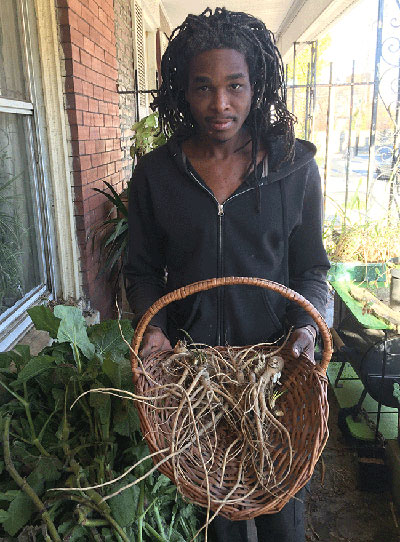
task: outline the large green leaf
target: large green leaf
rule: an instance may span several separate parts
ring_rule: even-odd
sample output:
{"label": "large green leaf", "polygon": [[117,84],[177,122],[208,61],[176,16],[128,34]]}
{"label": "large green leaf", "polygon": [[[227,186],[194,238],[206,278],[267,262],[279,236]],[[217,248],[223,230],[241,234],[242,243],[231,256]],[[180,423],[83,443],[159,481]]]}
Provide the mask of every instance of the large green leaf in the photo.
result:
{"label": "large green leaf", "polygon": [[51,367],[55,365],[54,363],[55,361],[53,357],[45,355],[32,358],[21,370],[18,374],[18,379],[13,383],[14,387],[22,383],[27,381],[31,378],[34,377],[47,370]]}
{"label": "large green leaf", "polygon": [[[139,486],[133,486],[124,490],[118,495],[107,501],[111,509],[112,515],[122,528],[133,524],[137,516],[137,510],[139,495]],[[112,492],[114,492],[135,480],[135,478],[129,475],[120,482],[112,486]]]}
{"label": "large green leaf", "polygon": [[7,511],[0,509],[0,523],[2,523],[8,519],[9,517],[9,513]]}
{"label": "large green leaf", "polygon": [[116,403],[113,414],[113,430],[120,435],[128,437],[132,437],[140,428],[140,424],[138,414],[136,409],[132,401],[126,399],[120,401]]}
{"label": "large green leaf", "polygon": [[60,318],[54,315],[52,311],[47,307],[43,305],[39,305],[31,308],[27,310],[27,311],[33,322],[37,330],[42,330],[48,332],[52,338],[57,338],[58,329],[60,324]]}
{"label": "large green leaf", "polygon": [[57,335],[58,342],[69,342],[76,347],[90,360],[93,356],[95,349],[94,345],[89,340],[87,333],[86,324],[83,316],[81,310],[76,307],[59,305],[54,308],[54,314],[61,319]]}
{"label": "large green leaf", "polygon": [[111,382],[113,387],[117,388],[121,388],[121,373],[119,364],[115,362],[107,356],[104,360],[102,365],[103,371],[109,378]]}
{"label": "large green leaf", "polygon": [[[22,491],[18,491],[17,495],[12,501],[8,509],[9,517],[3,522],[3,526],[7,533],[13,536],[23,527],[27,524],[33,514],[37,510],[31,499]],[[45,480],[43,476],[43,469],[39,468],[31,473],[27,478],[28,483],[39,496],[43,493]]]}
{"label": "large green leaf", "polygon": [[133,334],[133,330],[129,320],[120,320],[119,323],[121,327],[121,331],[117,320],[107,320],[92,326],[88,329],[88,333],[90,340],[95,347],[96,352],[102,360],[107,355],[114,361],[119,362],[128,353],[129,349],[128,345],[124,342],[124,338],[129,343],[131,342]]}

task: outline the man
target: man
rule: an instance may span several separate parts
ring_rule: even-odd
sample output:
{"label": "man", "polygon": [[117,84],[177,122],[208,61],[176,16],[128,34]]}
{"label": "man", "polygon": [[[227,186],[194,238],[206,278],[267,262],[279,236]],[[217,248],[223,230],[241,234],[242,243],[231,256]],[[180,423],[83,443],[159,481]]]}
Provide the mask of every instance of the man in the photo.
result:
{"label": "man", "polygon": [[[315,148],[312,144],[294,140],[293,118],[286,108],[282,61],[271,34],[262,22],[248,15],[217,8],[213,14],[209,8],[199,16],[190,15],[174,32],[162,60],[162,84],[155,102],[163,129],[173,135],[166,145],[145,156],[136,167],[131,186],[129,208],[129,251],[125,271],[128,299],[138,319],[154,301],[169,291],[196,281],[219,276],[256,276],[286,284],[308,299],[322,312],[326,303],[327,288],[325,278],[329,264],[321,240],[321,191],[319,174],[314,160]],[[183,328],[194,341],[214,345],[244,345],[258,343],[281,336],[284,330],[293,327],[290,343],[295,358],[305,351],[312,358],[316,331],[312,319],[300,308],[284,301],[279,295],[249,287],[230,286],[200,293],[172,305],[155,316],[145,334],[141,347],[141,356],[172,347]],[[303,503],[299,498],[291,501],[281,513],[256,519],[259,542],[304,542]],[[245,522],[232,522],[217,517],[215,529],[218,542],[247,541]]]}

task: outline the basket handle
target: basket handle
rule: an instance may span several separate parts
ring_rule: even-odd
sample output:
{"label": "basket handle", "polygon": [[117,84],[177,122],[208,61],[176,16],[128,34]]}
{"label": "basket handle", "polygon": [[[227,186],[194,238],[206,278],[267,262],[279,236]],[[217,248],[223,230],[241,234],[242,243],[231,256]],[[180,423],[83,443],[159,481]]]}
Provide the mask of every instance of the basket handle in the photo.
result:
{"label": "basket handle", "polygon": [[258,286],[278,293],[301,306],[314,320],[317,325],[321,335],[324,349],[319,370],[325,375],[332,353],[332,338],[328,327],[325,321],[314,306],[302,296],[293,290],[276,282],[270,281],[265,279],[245,277],[220,277],[196,282],[168,293],[159,299],[147,310],[138,323],[132,342],[132,351],[131,359],[132,371],[134,375],[137,368],[137,357],[142,339],[145,331],[150,321],[159,311],[172,302],[183,299],[198,292],[212,289],[216,287],[240,284]]}

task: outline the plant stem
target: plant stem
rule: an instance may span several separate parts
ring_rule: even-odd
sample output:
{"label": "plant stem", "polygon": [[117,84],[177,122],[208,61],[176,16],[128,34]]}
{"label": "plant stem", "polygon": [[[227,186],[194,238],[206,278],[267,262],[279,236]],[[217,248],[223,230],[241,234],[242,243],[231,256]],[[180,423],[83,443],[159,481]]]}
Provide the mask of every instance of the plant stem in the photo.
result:
{"label": "plant stem", "polygon": [[98,506],[88,499],[73,495],[69,495],[69,499],[79,503],[87,506],[91,508],[98,513],[103,516],[116,532],[120,536],[124,542],[131,542],[127,536],[119,524],[112,517],[109,513],[104,510],[101,510]]}
{"label": "plant stem", "polygon": [[11,417],[7,416],[5,423],[5,426],[3,435],[4,457],[5,464],[7,471],[20,488],[25,492],[35,505],[41,515],[43,520],[46,524],[52,540],[54,542],[61,542],[61,539],[57,532],[56,528],[50,517],[49,513],[46,509],[44,504],[33,489],[26,480],[21,477],[14,466],[11,458],[9,438],[9,432]]}
{"label": "plant stem", "polygon": [[143,479],[140,485],[140,491],[138,507],[138,542],[143,542],[143,522],[144,500],[144,486],[145,482]]}
{"label": "plant stem", "polygon": [[30,409],[28,392],[27,390],[27,386],[26,382],[23,383],[24,393],[24,405],[26,414],[31,431],[32,440],[32,444],[37,448],[40,453],[50,458],[50,455],[44,448],[38,439],[35,430]]}
{"label": "plant stem", "polygon": [[153,536],[157,541],[162,542],[167,542],[167,540],[158,533],[146,522],[144,525],[145,530],[149,532],[149,534]]}
{"label": "plant stem", "polygon": [[165,538],[165,534],[164,527],[162,523],[158,506],[154,506],[154,513],[157,524],[160,532],[163,538]]}

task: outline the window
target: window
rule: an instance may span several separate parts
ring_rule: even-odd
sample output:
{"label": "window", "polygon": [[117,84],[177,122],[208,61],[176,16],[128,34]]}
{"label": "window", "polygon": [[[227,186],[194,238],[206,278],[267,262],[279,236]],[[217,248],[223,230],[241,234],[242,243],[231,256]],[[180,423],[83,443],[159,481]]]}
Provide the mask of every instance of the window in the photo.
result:
{"label": "window", "polygon": [[29,2],[22,0],[1,0],[0,21],[0,351],[13,343],[21,332],[26,309],[50,290],[50,252],[47,240],[47,210],[45,185],[41,173],[40,149],[37,128],[38,115],[36,109],[35,82],[36,74],[30,53],[35,48],[31,46],[32,19],[27,12]]}

